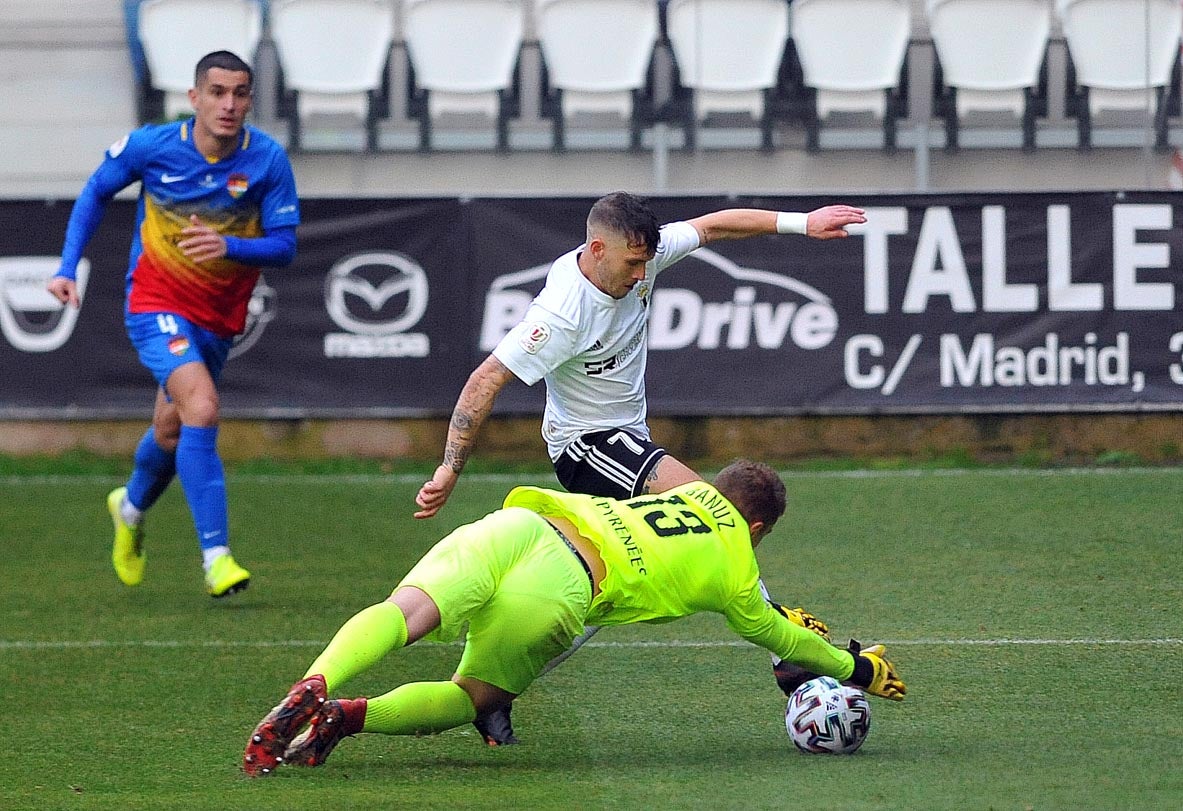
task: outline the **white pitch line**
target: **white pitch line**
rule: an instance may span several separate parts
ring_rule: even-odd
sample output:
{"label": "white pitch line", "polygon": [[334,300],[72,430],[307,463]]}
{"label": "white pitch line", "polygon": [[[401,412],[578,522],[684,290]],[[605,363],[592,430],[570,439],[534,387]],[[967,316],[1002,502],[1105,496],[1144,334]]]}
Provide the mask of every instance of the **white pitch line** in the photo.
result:
{"label": "white pitch line", "polygon": [[[884,470],[876,469],[809,471],[796,470],[778,471],[783,479],[858,479],[982,476],[1029,477],[1116,476],[1129,474],[1152,475],[1183,475],[1183,466],[1170,467],[1034,468],[917,468]],[[422,484],[427,476],[416,474],[231,474],[227,478],[233,483],[277,483],[300,481],[316,484],[391,484],[405,485]],[[68,475],[64,474],[0,476],[0,486],[41,485],[57,485],[73,483],[112,483],[124,481],[126,477],[97,474]],[[547,483],[555,485],[553,477],[548,474],[470,473],[465,475],[466,481],[517,484]]]}
{"label": "white pitch line", "polygon": [[[328,642],[321,640],[0,640],[0,650],[47,650],[137,648],[169,648],[178,649],[201,648],[321,648]],[[946,647],[1063,646],[1137,646],[1164,647],[1183,646],[1183,638],[1158,638],[1136,639],[1103,638],[1029,639],[933,639],[920,639],[876,640],[882,644],[894,646]],[[711,648],[752,647],[751,643],[741,640],[695,641],[668,640],[664,641],[595,641],[588,643],[585,647],[635,649],[658,648]],[[423,645],[460,646],[460,642],[444,644],[427,642]]]}

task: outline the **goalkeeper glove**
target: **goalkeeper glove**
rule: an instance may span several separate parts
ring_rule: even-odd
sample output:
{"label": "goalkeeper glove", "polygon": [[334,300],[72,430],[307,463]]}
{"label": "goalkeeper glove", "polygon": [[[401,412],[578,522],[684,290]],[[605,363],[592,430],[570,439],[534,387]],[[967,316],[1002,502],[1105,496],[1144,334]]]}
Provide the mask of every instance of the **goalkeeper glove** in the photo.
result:
{"label": "goalkeeper glove", "polygon": [[895,701],[905,700],[906,686],[896,671],[894,665],[885,657],[885,645],[874,645],[862,650],[860,643],[852,639],[849,644],[848,650],[854,658],[855,662],[854,672],[848,681],[873,695]]}
{"label": "goalkeeper glove", "polygon": [[774,609],[795,624],[817,634],[827,641],[830,641],[828,625],[814,615],[799,607],[790,609],[769,600]]}
{"label": "goalkeeper glove", "polygon": [[[790,696],[801,684],[818,677],[818,675],[790,662],[783,660],[775,660],[773,666],[774,676],[779,687],[786,696]],[[830,638],[828,626],[814,615],[801,608],[787,608],[773,601],[769,601],[772,607],[794,624],[817,634],[828,642]]]}

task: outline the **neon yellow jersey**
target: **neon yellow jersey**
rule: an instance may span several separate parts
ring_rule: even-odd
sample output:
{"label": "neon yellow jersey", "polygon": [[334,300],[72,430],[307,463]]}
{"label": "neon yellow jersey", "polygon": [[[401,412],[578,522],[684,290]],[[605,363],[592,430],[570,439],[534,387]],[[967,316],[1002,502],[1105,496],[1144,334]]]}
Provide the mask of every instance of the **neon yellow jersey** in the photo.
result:
{"label": "neon yellow jersey", "polygon": [[758,588],[759,573],[746,521],[729,501],[707,482],[695,482],[655,495],[620,501],[530,487],[517,487],[506,496],[504,507],[524,507],[543,516],[560,516],[570,520],[599,551],[606,568],[600,594],[594,598],[585,622],[594,625],[619,625],[640,622],[663,622],[705,611],[723,614],[729,626],[740,636],[816,673],[846,680],[853,671],[853,657],[812,633],[790,622],[769,605]]}

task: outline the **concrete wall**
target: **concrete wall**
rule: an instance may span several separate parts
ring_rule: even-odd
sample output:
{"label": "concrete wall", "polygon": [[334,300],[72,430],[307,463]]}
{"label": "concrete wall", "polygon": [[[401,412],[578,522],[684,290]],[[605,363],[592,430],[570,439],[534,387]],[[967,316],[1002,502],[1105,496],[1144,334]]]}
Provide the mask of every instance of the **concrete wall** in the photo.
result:
{"label": "concrete wall", "polygon": [[[684,461],[704,468],[721,465],[738,455],[779,463],[842,458],[924,460],[946,457],[995,463],[1087,464],[1126,461],[1154,464],[1183,463],[1183,414],[1075,414],[1071,415],[1019,415],[654,419],[651,423],[655,439]],[[259,459],[288,460],[368,459],[395,462],[437,463],[442,453],[447,426],[445,420],[267,421],[224,420],[219,449],[231,461]],[[56,422],[0,421],[0,455],[52,456],[80,450],[101,456],[130,458],[148,422],[131,421]],[[546,460],[537,418],[491,419],[484,428],[474,459],[509,463]]]}

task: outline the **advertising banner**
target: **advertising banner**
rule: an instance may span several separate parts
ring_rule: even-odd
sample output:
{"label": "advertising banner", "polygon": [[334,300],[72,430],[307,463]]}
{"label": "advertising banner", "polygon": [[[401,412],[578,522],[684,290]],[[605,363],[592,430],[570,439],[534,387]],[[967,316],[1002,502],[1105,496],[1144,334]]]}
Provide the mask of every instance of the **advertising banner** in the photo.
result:
{"label": "advertising banner", "polygon": [[[649,295],[649,405],[655,415],[1169,410],[1183,406],[1183,325],[1178,298],[1183,269],[1179,202],[1169,192],[857,196],[840,200],[867,209],[868,222],[846,239],[824,242],[793,235],[715,241],[664,272]],[[468,375],[524,313],[554,259],[581,243],[591,198],[303,200],[298,257],[289,268],[265,269],[221,386],[223,413],[235,416],[447,416]],[[0,215],[9,226],[0,235],[0,416],[94,416],[148,414],[154,386],[123,332],[122,303],[135,204],[113,202],[78,271],[85,302],[78,312],[60,307],[43,289],[55,269],[70,205],[0,201]],[[729,207],[806,211],[837,200],[807,197],[663,197],[650,200],[663,223]],[[497,399],[499,413],[541,413],[544,387],[514,384]]]}

